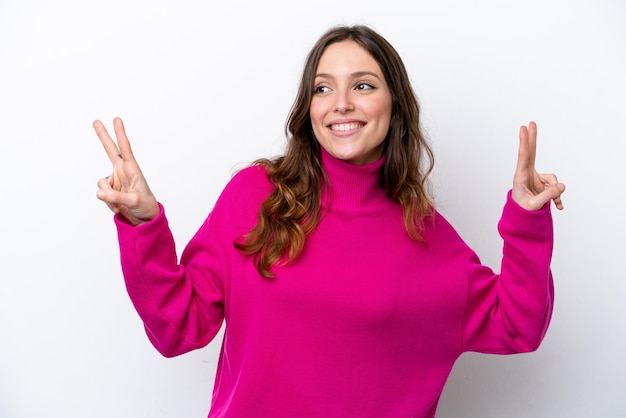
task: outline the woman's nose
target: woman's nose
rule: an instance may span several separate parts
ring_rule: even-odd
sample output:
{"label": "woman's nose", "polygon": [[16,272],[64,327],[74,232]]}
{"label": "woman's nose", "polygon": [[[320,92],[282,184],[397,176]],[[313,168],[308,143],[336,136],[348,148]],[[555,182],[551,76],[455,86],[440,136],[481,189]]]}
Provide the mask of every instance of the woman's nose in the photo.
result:
{"label": "woman's nose", "polygon": [[340,113],[344,113],[349,111],[354,110],[354,105],[351,99],[349,92],[341,92],[337,94],[337,99],[335,105],[335,111]]}

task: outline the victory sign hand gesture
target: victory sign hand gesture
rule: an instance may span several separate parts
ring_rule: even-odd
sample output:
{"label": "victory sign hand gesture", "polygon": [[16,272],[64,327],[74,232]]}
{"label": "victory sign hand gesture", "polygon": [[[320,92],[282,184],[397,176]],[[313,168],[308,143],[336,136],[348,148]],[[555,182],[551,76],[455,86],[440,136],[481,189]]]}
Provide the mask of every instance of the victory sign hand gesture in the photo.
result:
{"label": "victory sign hand gesture", "polygon": [[156,198],[152,193],[134,157],[121,118],[115,118],[113,122],[117,144],[109,135],[101,121],[97,120],[92,124],[112,164],[113,170],[111,175],[99,180],[98,185],[97,197],[106,203],[113,212],[121,214],[128,222],[135,226],[146,222],[156,217],[160,211]]}
{"label": "victory sign hand gesture", "polygon": [[552,174],[539,174],[535,169],[536,142],[537,136],[537,127],[535,122],[530,122],[528,127],[524,126],[520,127],[518,160],[512,188],[512,198],[522,207],[528,210],[537,210],[542,208],[551,199],[559,210],[563,210],[563,205],[561,199],[561,195],[565,189],[565,185],[558,182],[556,175]]}

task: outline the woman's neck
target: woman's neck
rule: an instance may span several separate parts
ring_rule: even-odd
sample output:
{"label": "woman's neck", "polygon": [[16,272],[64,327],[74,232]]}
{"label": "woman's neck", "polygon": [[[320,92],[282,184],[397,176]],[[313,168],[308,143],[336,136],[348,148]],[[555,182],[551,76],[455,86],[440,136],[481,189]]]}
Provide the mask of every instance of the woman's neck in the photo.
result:
{"label": "woman's neck", "polygon": [[386,199],[386,193],[380,183],[381,170],[385,160],[384,154],[379,160],[368,164],[359,165],[335,158],[328,153],[325,149],[321,148],[321,158],[322,166],[328,178],[328,184],[324,184],[323,206],[327,207],[329,203],[334,208],[357,208],[377,204]]}

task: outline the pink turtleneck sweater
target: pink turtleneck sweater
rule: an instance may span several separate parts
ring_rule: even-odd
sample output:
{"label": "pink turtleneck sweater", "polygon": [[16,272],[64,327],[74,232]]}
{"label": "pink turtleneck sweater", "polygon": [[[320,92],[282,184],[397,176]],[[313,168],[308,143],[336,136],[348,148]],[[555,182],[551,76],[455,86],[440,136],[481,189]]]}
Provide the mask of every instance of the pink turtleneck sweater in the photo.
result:
{"label": "pink turtleneck sweater", "polygon": [[549,205],[536,212],[526,211],[508,197],[499,226],[504,245],[500,275],[484,265],[439,213],[423,233],[426,243],[411,241],[404,229],[400,205],[387,199],[377,180],[384,158],[363,167],[337,160],[323,152],[322,161],[330,183],[323,198],[324,217],[307,241],[304,251],[294,262],[274,268],[275,279],[260,277],[250,256],[243,256],[232,244],[256,224],[258,208],[273,188],[262,167],[250,167],[236,174],[223,191],[210,215],[185,249],[179,261],[163,210],[156,219],[134,228],[116,217],[124,276],[128,292],[154,346],[165,356],[176,356],[207,345],[226,322],[209,417],[246,418],[433,418],[445,382],[456,359],[465,351],[505,354],[536,350],[546,331],[552,311],[553,287],[551,274],[552,226]]}

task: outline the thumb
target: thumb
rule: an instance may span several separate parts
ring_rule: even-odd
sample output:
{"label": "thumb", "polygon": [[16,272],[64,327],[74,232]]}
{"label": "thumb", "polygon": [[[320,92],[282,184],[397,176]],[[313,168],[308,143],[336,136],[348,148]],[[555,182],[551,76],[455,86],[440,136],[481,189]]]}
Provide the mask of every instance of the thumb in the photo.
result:
{"label": "thumb", "polygon": [[545,187],[545,190],[531,198],[529,202],[532,210],[536,210],[540,209],[548,202],[552,200],[557,208],[557,209],[562,210],[563,206],[561,199],[561,195],[565,190],[565,185],[562,183],[557,183]]}

